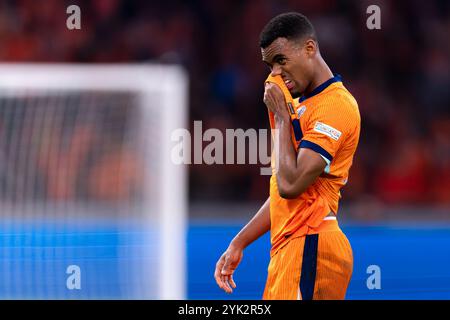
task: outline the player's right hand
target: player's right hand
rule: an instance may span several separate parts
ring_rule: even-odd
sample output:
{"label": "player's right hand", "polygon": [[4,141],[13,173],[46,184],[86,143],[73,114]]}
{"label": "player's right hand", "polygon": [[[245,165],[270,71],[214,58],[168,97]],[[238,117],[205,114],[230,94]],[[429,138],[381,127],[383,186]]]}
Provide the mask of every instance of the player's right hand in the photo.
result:
{"label": "player's right hand", "polygon": [[227,293],[232,293],[233,289],[237,287],[233,279],[233,274],[235,270],[239,264],[243,256],[243,250],[234,246],[230,245],[227,249],[222,255],[217,262],[214,275],[217,285]]}

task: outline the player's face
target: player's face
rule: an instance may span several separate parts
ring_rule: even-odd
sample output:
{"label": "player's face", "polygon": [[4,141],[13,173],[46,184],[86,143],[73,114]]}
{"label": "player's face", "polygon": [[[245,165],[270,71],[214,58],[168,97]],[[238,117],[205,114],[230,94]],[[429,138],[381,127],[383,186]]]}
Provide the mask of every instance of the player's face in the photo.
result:
{"label": "player's face", "polygon": [[278,38],[267,47],[261,50],[263,62],[265,62],[269,67],[273,76],[280,75],[283,79],[292,96],[295,97],[302,94],[310,84],[312,77],[312,56],[310,51],[305,44],[295,41],[291,41],[285,38]]}

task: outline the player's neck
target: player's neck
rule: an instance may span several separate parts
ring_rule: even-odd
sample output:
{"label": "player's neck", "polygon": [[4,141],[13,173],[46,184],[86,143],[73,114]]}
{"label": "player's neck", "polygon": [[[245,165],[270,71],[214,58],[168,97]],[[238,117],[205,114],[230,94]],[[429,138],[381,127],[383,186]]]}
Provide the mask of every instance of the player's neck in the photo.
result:
{"label": "player's neck", "polygon": [[308,94],[323,83],[333,77],[333,74],[331,70],[321,56],[319,55],[317,59],[317,64],[316,71],[314,75],[313,79],[304,94]]}

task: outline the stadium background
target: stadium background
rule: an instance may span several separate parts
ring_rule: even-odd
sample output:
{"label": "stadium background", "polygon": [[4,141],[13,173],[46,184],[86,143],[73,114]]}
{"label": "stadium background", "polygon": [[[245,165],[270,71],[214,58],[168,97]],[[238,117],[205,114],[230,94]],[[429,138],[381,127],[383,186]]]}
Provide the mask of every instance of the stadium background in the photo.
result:
{"label": "stadium background", "polygon": [[[4,63],[17,62],[53,62],[114,63],[151,62],[182,65],[189,74],[189,124],[202,119],[204,128],[268,128],[265,108],[262,102],[262,82],[269,70],[261,63],[258,41],[259,31],[272,16],[285,11],[299,11],[308,16],[316,27],[322,54],[334,72],[342,74],[346,86],[358,100],[362,118],[362,131],[359,147],[341,203],[340,222],[352,243],[355,257],[355,270],[347,297],[356,299],[450,298],[450,140],[449,95],[450,73],[450,44],[445,40],[450,32],[449,1],[224,1],[132,1],[104,0],[88,1],[32,0],[12,1],[0,1],[0,61]],[[212,275],[215,262],[233,235],[254,213],[268,196],[268,177],[259,175],[259,165],[189,165],[189,227],[187,235],[187,299],[259,298],[265,282],[269,245],[267,235],[247,249],[243,262],[236,274],[238,290],[230,297],[216,289]],[[8,224],[3,220],[2,244],[16,251],[20,246],[63,245],[56,242],[46,243],[46,228],[15,230],[16,238],[10,240]],[[71,4],[80,5],[82,14],[82,29],[71,31],[66,28],[66,7]],[[366,285],[368,265],[379,265],[382,272],[382,289],[370,291]],[[381,30],[368,30],[366,9],[371,3],[381,7]],[[2,289],[2,296],[16,297],[21,293],[10,278]],[[107,201],[124,195],[117,191],[93,194]],[[2,263],[12,269],[11,252],[3,251]],[[103,297],[123,297],[112,284]],[[94,239],[99,243],[121,242],[120,235],[112,239]],[[25,235],[30,232],[38,236],[35,240],[27,241]],[[29,269],[26,258],[19,268]],[[71,234],[77,234],[75,228],[63,229]],[[70,197],[55,191],[54,197]]]}

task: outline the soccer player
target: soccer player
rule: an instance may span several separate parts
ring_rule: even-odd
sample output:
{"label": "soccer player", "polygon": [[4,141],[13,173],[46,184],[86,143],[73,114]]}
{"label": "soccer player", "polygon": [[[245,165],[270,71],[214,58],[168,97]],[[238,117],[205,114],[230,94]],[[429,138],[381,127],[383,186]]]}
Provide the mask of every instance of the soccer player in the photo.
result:
{"label": "soccer player", "polygon": [[341,188],[347,183],[348,175],[359,140],[360,118],[357,102],[344,86],[340,76],[332,72],[320,54],[319,46],[315,31],[311,23],[304,15],[297,13],[287,13],[274,17],[262,30],[260,37],[262,59],[270,68],[271,72],[265,83],[264,102],[268,109],[273,138],[278,145],[272,155],[272,176],[270,182],[270,196],[253,218],[234,238],[216,264],[215,279],[219,287],[230,294],[236,286],[232,276],[243,256],[243,251],[247,246],[269,230],[271,234],[271,248],[267,279],[263,299],[344,299],[353,269],[353,256],[349,241],[341,230],[336,219]]}

